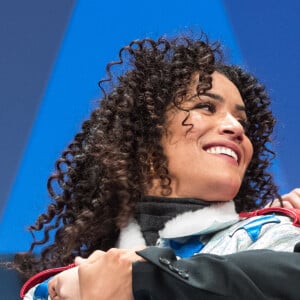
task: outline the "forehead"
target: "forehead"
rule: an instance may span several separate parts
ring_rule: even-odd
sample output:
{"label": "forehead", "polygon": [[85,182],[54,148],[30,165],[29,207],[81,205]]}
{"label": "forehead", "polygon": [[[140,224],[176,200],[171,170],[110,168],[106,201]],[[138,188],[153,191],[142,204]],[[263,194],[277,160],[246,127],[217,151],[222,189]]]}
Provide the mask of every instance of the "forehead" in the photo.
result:
{"label": "forehead", "polygon": [[190,109],[190,107],[194,102],[198,102],[200,98],[209,97],[211,101],[216,101],[234,108],[238,111],[246,112],[245,104],[237,87],[231,80],[221,73],[215,71],[211,76],[212,81],[211,84],[211,88],[203,93],[198,94],[197,90],[199,83],[199,79],[200,75],[197,71],[191,75],[190,83],[187,88],[187,92],[185,98],[180,100],[177,105],[171,104],[167,107],[167,111],[178,108],[179,107],[184,110],[186,109]]}
{"label": "forehead", "polygon": [[[242,102],[243,102],[242,98],[238,89],[232,81],[230,80],[224,75],[216,71],[211,75],[212,81],[212,86],[210,90],[207,91],[216,91],[225,95],[231,96],[231,98],[233,98]],[[199,84],[199,78],[200,74],[198,72],[193,74],[192,73],[190,84],[187,90],[187,94],[192,95],[194,95],[198,84]]]}
{"label": "forehead", "polygon": [[215,71],[212,75],[212,88],[208,91],[210,92],[219,95],[223,98],[228,102],[232,102],[234,104],[243,105],[244,103],[242,98],[238,89],[233,82],[229,80],[226,76],[220,73],[216,72]]}

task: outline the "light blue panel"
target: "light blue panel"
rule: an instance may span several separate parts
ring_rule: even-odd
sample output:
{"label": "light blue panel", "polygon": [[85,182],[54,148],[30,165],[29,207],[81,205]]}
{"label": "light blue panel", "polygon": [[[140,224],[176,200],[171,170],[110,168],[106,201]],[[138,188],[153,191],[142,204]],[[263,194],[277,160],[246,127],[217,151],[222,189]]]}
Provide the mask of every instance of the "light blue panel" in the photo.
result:
{"label": "light blue panel", "polygon": [[46,189],[46,181],[53,168],[54,162],[79,129],[82,121],[87,118],[99,94],[97,81],[105,76],[103,69],[107,62],[116,59],[119,48],[134,39],[149,36],[155,38],[163,34],[175,34],[178,30],[197,29],[202,28],[213,40],[219,39],[230,48],[234,63],[241,63],[242,59],[221,1],[214,0],[200,1],[162,1],[156,0],[143,2],[139,1],[90,1],[82,0],[77,2],[63,44],[41,105],[16,179],[3,217],[0,229],[0,252],[26,251],[31,243],[31,235],[25,231],[26,226],[34,222],[38,214],[45,210],[49,199]]}

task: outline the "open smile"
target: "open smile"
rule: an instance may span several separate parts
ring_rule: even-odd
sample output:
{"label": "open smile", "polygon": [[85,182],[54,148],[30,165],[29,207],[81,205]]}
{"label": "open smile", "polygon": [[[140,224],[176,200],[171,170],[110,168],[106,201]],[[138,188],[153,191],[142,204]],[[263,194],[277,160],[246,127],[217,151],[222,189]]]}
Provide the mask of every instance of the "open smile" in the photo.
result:
{"label": "open smile", "polygon": [[236,152],[229,148],[222,146],[218,146],[216,147],[211,147],[207,149],[206,148],[206,152],[210,153],[211,154],[223,154],[231,157],[236,161],[238,162],[238,154]]}

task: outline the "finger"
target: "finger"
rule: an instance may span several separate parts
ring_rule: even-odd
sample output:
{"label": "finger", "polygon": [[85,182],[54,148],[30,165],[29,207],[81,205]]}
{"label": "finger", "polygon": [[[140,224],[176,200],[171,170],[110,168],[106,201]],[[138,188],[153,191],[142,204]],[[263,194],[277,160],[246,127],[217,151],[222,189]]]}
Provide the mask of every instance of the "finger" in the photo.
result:
{"label": "finger", "polygon": [[57,294],[55,287],[56,285],[56,279],[55,277],[49,281],[48,284],[48,291],[51,299],[53,300],[55,296],[56,298]]}
{"label": "finger", "polygon": [[76,267],[77,266],[87,262],[88,259],[84,258],[77,256],[79,257],[76,257],[74,261]]}
{"label": "finger", "polygon": [[291,192],[293,192],[299,196],[300,196],[300,188],[296,188]]}
{"label": "finger", "polygon": [[291,192],[287,194],[282,196],[283,201],[288,202],[290,202],[292,206],[292,207],[296,208],[300,208],[300,194],[298,194],[298,192],[294,190],[294,191]]}
{"label": "finger", "polygon": [[140,246],[134,249],[135,250],[135,253],[138,258],[136,261],[144,261],[146,260],[142,257],[137,253],[136,254],[137,251],[141,251],[145,249],[147,247],[145,246]]}
{"label": "finger", "polygon": [[93,252],[86,260],[87,263],[92,263],[96,261],[102,256],[106,253],[106,252],[99,250],[97,250]]}
{"label": "finger", "polygon": [[286,208],[290,208],[288,209],[294,208],[293,204],[288,201],[283,201],[283,207]]}
{"label": "finger", "polygon": [[143,245],[142,246],[138,246],[132,249],[135,251],[140,251],[145,249],[147,247]]}
{"label": "finger", "polygon": [[267,208],[272,207],[281,207],[281,204],[279,200],[278,199],[274,199],[274,200],[269,202],[265,207]]}
{"label": "finger", "polygon": [[287,195],[287,197],[291,195],[295,195],[300,196],[300,188],[296,188],[294,189],[288,193],[282,196],[282,197],[286,197]]}
{"label": "finger", "polygon": [[145,246],[139,246],[132,249],[120,249],[112,248],[107,251],[107,255],[113,257],[115,257],[115,259],[123,259],[131,262],[132,263],[138,261],[143,261],[144,259],[135,252],[138,251],[145,249]]}

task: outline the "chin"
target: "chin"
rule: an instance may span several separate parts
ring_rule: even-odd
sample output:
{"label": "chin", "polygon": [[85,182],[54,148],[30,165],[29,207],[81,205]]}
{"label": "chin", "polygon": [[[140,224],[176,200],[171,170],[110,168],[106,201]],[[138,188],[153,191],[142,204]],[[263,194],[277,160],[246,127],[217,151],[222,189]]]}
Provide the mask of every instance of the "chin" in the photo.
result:
{"label": "chin", "polygon": [[181,186],[177,186],[175,185],[171,186],[173,192],[168,197],[186,198],[190,198],[201,199],[207,201],[218,201],[227,202],[233,200],[237,194],[239,190],[241,185],[241,181],[237,177],[233,178],[231,173],[225,176],[226,177],[222,176],[209,180],[202,184],[200,184],[195,188],[195,183],[191,184],[189,182],[185,182],[185,184]]}
{"label": "chin", "polygon": [[228,202],[233,200],[233,197],[229,198],[224,198],[216,200],[217,201],[224,202]]}
{"label": "chin", "polygon": [[228,183],[228,181],[221,183],[220,183],[215,186],[213,198],[216,198],[214,199],[220,201],[224,201],[224,202],[233,200],[238,193],[241,185],[241,182],[238,180],[232,180],[230,181]]}
{"label": "chin", "polygon": [[234,199],[238,192],[240,187],[240,185],[236,185],[238,186],[230,186],[232,187],[227,186],[226,189],[223,190],[223,197],[219,200],[222,201],[229,201]]}

